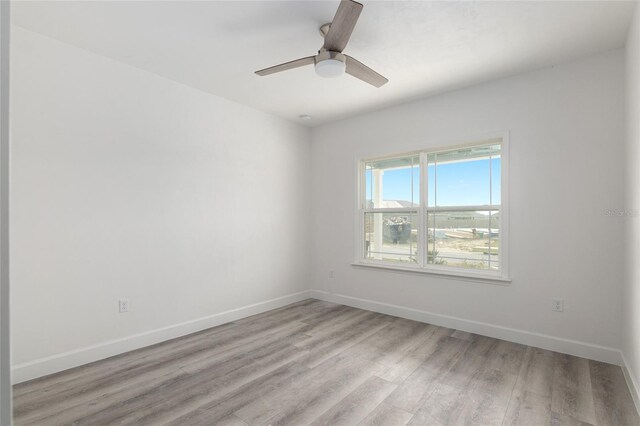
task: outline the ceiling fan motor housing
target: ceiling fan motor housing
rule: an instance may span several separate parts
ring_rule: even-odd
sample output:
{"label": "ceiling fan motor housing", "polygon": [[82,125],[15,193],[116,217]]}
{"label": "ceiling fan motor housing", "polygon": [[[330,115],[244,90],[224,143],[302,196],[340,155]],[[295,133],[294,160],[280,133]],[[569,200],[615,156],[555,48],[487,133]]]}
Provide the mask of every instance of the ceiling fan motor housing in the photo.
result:
{"label": "ceiling fan motor housing", "polygon": [[322,51],[317,55],[315,57],[315,70],[318,75],[328,78],[338,77],[344,74],[346,67],[346,56],[339,52],[331,51]]}

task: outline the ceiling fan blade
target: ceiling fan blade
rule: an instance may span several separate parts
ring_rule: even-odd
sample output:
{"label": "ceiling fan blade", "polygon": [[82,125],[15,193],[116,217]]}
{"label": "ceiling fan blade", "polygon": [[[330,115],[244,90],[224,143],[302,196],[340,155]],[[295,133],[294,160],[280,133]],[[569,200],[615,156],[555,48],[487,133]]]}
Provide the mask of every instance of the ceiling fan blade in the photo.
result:
{"label": "ceiling fan blade", "polygon": [[263,76],[279,72],[312,64],[315,62],[315,56],[306,57],[274,66],[254,72],[258,75]]}
{"label": "ceiling fan blade", "polygon": [[351,75],[378,88],[382,86],[388,82],[388,79],[373,70],[355,59],[345,54],[346,58],[346,73]]}
{"label": "ceiling fan blade", "polygon": [[342,0],[332,21],[324,42],[324,49],[331,51],[342,52],[346,46],[349,40],[361,12],[364,5],[352,0]]}

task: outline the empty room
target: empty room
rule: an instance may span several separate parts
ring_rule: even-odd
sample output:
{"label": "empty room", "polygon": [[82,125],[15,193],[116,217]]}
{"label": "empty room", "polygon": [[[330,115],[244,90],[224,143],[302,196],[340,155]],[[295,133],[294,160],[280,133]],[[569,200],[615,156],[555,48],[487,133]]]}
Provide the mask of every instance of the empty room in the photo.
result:
{"label": "empty room", "polygon": [[372,0],[222,1],[0,1],[0,425],[407,425],[640,426],[640,3],[636,1],[376,1]]}

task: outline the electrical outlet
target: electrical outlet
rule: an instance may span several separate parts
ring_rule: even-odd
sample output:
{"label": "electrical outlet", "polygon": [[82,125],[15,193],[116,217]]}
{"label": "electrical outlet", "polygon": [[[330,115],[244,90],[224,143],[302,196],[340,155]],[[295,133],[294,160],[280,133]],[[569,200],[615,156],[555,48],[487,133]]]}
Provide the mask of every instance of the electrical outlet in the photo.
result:
{"label": "electrical outlet", "polygon": [[335,272],[334,270],[330,270],[329,273],[329,277],[331,278],[335,278]]}
{"label": "electrical outlet", "polygon": [[563,312],[564,310],[564,299],[553,299],[552,304],[552,310],[556,312]]}
{"label": "electrical outlet", "polygon": [[129,299],[119,299],[118,303],[119,311],[120,313],[124,313],[129,312],[130,302],[129,304]]}

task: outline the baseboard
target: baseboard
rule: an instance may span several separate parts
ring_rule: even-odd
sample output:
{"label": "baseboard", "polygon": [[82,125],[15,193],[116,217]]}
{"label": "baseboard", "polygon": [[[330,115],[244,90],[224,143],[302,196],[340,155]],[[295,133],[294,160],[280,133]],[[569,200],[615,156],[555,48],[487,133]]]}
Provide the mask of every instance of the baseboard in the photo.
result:
{"label": "baseboard", "polygon": [[469,332],[495,338],[590,359],[618,365],[623,365],[622,352],[617,349],[583,342],[491,324],[404,307],[380,302],[316,290],[312,290],[311,294],[314,298],[372,311]]}
{"label": "baseboard", "polygon": [[624,375],[626,381],[634,402],[637,411],[640,415],[640,386],[635,378],[637,377],[634,372],[629,365],[623,351],[622,356],[623,363],[622,368]]}
{"label": "baseboard", "polygon": [[113,340],[44,358],[13,366],[12,371],[12,383],[15,384],[68,369],[161,342],[196,332],[270,310],[285,306],[312,297],[309,290],[285,296],[192,320],[162,328]]}

